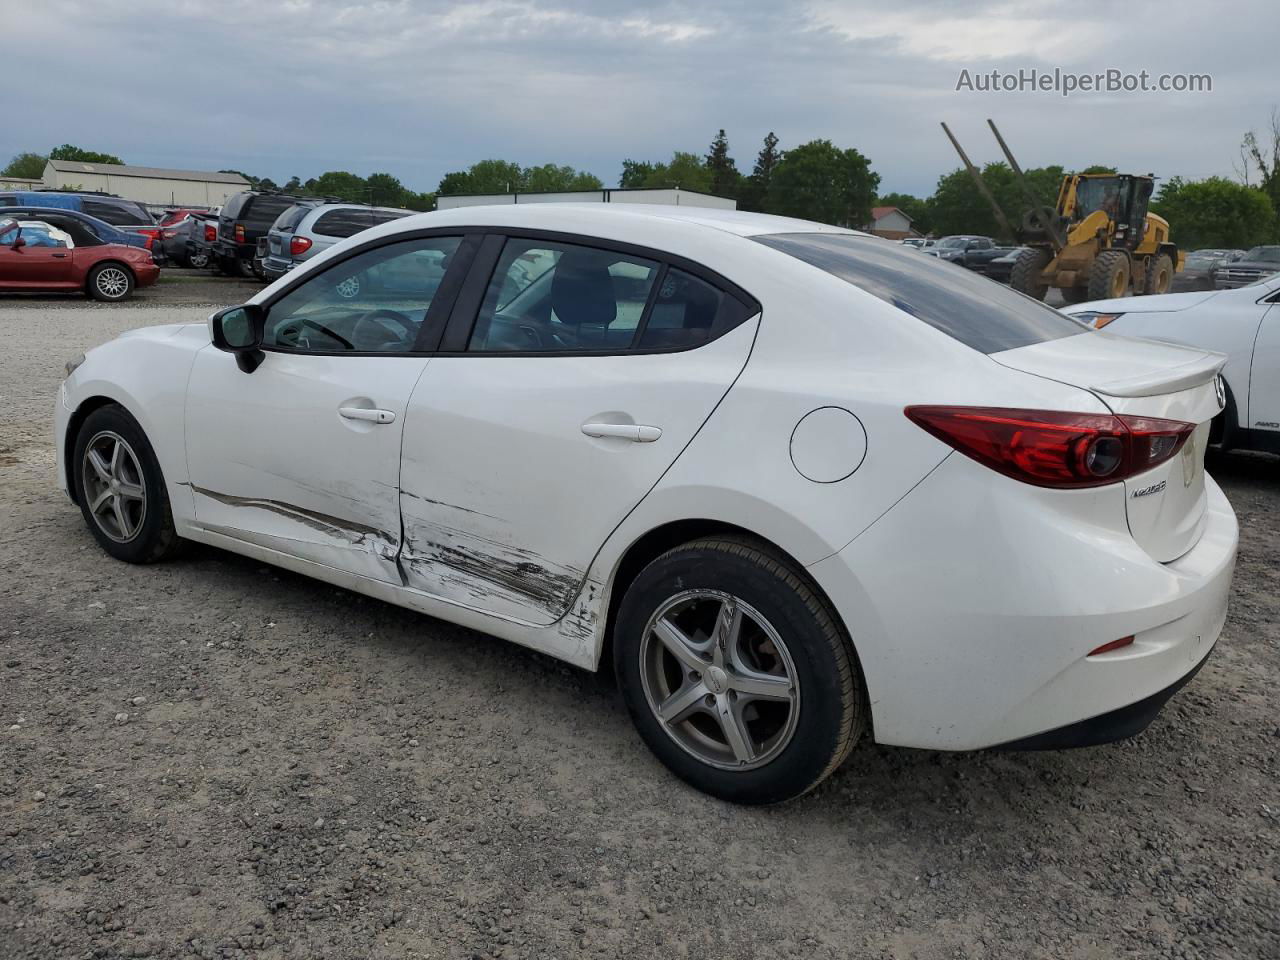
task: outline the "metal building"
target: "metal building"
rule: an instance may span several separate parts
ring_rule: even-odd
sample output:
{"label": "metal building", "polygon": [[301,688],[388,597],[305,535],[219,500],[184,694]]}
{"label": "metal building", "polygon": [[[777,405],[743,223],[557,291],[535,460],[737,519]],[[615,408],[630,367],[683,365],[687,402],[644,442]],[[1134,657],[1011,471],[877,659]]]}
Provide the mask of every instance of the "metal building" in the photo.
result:
{"label": "metal building", "polygon": [[240,175],[214,172],[180,170],[50,159],[46,164],[43,175],[43,187],[55,190],[90,190],[113,194],[144,204],[203,207],[219,206],[231,195],[250,188],[250,184]]}

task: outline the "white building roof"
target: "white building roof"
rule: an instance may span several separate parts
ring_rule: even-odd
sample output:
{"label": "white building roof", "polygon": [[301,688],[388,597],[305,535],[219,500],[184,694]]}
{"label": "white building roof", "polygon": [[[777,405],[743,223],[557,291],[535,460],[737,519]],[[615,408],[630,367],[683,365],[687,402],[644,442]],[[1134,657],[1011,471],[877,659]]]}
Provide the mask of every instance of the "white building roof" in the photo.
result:
{"label": "white building roof", "polygon": [[55,171],[67,173],[84,173],[102,175],[188,181],[226,183],[249,187],[249,182],[239,175],[216,172],[197,171],[85,162],[77,161],[51,159],[47,162]]}

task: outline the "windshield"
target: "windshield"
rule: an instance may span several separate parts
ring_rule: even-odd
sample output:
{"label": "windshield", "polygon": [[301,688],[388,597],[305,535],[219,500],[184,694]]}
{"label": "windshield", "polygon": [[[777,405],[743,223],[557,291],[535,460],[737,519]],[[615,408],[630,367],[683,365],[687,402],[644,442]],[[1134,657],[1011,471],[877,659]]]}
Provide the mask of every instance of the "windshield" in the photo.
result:
{"label": "windshield", "polygon": [[1280,246],[1260,246],[1249,249],[1242,259],[1246,261],[1255,261],[1280,263]]}
{"label": "windshield", "polygon": [[978,274],[957,268],[936,258],[919,257],[895,244],[887,244],[877,238],[853,235],[797,233],[759,236],[752,239],[821,269],[877,297],[976,350],[989,354],[1086,332],[1082,324],[1060,312]]}

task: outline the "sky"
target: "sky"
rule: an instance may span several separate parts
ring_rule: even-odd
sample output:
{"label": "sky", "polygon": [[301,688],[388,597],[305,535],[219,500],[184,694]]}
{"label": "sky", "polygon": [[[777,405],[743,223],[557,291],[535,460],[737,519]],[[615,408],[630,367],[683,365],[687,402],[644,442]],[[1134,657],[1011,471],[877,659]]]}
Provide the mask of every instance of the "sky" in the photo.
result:
{"label": "sky", "polygon": [[[705,153],[717,129],[724,128],[739,169],[749,173],[765,133],[775,131],[783,148],[821,137],[864,153],[881,177],[881,190],[927,195],[958,162],[938,123],[946,120],[977,163],[1000,158],[984,119],[994,118],[1022,166],[1110,164],[1136,174],[1238,177],[1241,136],[1250,128],[1262,133],[1280,100],[1280,5],[1271,0],[1236,0],[1227,7],[1201,2],[946,2],[923,0],[791,3],[750,0],[640,3],[611,0],[102,0],[0,0],[0,30],[11,66],[0,133],[0,163],[21,150],[44,152],[64,142],[116,154],[132,164],[206,170],[233,168],[282,182],[335,170],[393,173],[414,190],[433,190],[443,174],[486,158],[573,165],[615,186],[623,159],[667,159],[675,149]],[[956,89],[963,76],[1056,69],[1081,75],[1108,71],[1210,75],[1212,92],[989,92]]]}

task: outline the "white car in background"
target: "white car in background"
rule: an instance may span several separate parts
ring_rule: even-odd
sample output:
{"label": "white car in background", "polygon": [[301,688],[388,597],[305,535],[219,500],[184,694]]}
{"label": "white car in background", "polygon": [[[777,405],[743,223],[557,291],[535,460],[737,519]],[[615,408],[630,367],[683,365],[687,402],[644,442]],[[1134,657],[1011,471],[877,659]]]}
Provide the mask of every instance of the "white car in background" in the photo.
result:
{"label": "white car in background", "polygon": [[[1202,465],[1209,423],[1219,412],[1218,353],[1111,337],[973,274],[868,235],[802,221],[682,206],[533,204],[463,208],[400,219],[348,238],[207,324],[139,328],[72,361],[55,405],[59,480],[108,554],[135,563],[166,558],[181,538],[204,542],[524,644],[587,669],[609,664],[643,740],[678,776],[715,795],[746,804],[786,800],[819,784],[865,734],[884,744],[940,749],[1051,748],[1100,743],[1139,732],[1205,661],[1223,626],[1238,537],[1234,512]],[[378,272],[402,278],[393,289],[367,281]]]}
{"label": "white car in background", "polygon": [[1225,384],[1225,409],[1214,425],[1211,441],[1227,447],[1280,453],[1280,274],[1249,285],[1227,290],[1192,292],[1097,301],[1064,307],[1063,311],[1096,328],[1126,336],[1166,341],[1217,351],[1228,355],[1222,374]]}

